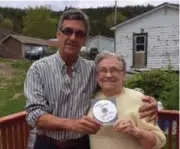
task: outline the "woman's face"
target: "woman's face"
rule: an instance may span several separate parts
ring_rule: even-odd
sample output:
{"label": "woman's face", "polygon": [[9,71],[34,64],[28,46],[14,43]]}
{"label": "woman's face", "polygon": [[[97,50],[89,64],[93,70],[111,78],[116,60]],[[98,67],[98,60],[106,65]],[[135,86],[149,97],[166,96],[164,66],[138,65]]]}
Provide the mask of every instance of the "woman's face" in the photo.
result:
{"label": "woman's face", "polygon": [[113,92],[118,90],[116,89],[121,89],[123,85],[124,79],[124,73],[122,65],[122,62],[113,57],[108,57],[110,58],[106,58],[100,61],[97,66],[97,80],[99,85],[102,90],[106,91],[111,91]]}

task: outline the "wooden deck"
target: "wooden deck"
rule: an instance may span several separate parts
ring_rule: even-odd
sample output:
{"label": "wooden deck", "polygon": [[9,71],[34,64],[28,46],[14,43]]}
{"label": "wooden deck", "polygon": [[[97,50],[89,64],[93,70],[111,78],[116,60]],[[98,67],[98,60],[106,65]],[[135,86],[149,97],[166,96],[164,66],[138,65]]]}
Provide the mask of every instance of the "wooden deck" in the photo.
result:
{"label": "wooden deck", "polygon": [[[29,127],[26,122],[25,120],[26,112],[20,112],[15,114],[0,118],[0,149],[27,149],[27,145],[29,133]],[[161,128],[164,130],[164,122],[167,121],[168,121],[168,128],[167,143],[167,147],[166,149],[179,149],[179,111],[165,110],[161,110],[163,111],[159,111],[158,116],[160,123]],[[175,135],[173,135],[173,121],[175,121],[177,125],[175,132]],[[172,148],[174,137],[175,139],[175,148],[173,146]]]}

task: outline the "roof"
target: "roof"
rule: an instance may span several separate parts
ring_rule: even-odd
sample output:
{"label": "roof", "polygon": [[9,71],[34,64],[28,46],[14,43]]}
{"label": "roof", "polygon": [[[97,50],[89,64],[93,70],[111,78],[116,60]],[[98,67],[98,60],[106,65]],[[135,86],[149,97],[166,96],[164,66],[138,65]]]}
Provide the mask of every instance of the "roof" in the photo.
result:
{"label": "roof", "polygon": [[26,36],[18,35],[9,34],[9,35],[5,37],[5,38],[0,41],[2,43],[10,37],[11,37],[21,42],[21,43],[32,44],[41,45],[48,46],[49,44],[47,40],[45,40],[37,38],[30,37]]}
{"label": "roof", "polygon": [[19,34],[11,30],[4,28],[0,28],[0,41],[6,37],[7,35],[12,34]]}
{"label": "roof", "polygon": [[53,38],[49,39],[49,41],[58,41],[58,39],[56,38]]}
{"label": "roof", "polygon": [[57,40],[48,40],[48,44],[50,47],[54,47],[58,48],[59,44],[59,41]]}
{"label": "roof", "polygon": [[164,4],[159,5],[153,9],[147,12],[137,16],[131,19],[129,19],[115,26],[110,28],[112,30],[114,30],[120,27],[133,21],[143,17],[152,13],[156,11],[165,7],[167,7],[179,10],[179,5],[167,3],[162,3]]}
{"label": "roof", "polygon": [[112,38],[107,37],[99,35],[95,36],[89,39],[88,42],[97,38],[103,38],[107,40],[114,41],[114,39]]}

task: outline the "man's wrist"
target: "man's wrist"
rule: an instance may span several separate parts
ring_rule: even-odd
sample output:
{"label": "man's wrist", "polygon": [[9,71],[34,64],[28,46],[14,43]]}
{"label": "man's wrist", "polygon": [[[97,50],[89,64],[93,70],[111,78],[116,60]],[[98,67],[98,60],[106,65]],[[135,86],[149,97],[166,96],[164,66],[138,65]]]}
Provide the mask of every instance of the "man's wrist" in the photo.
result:
{"label": "man's wrist", "polygon": [[76,131],[74,130],[75,120],[73,119],[65,119],[64,124],[63,122],[64,128],[65,130],[70,131]]}

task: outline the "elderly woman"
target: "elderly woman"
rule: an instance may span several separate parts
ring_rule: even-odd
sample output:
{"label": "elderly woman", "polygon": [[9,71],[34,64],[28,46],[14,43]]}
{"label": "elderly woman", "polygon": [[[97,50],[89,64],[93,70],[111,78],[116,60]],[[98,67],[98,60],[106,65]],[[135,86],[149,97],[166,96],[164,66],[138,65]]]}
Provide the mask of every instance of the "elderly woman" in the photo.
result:
{"label": "elderly woman", "polygon": [[[137,91],[123,87],[124,79],[125,81],[126,66],[125,62],[123,58],[113,53],[107,52],[103,52],[98,54],[95,60],[97,67],[97,79],[100,90],[95,94],[95,98],[102,99],[106,99],[109,97],[114,97],[116,101],[116,104],[118,116],[118,120],[112,125],[106,125],[102,126],[98,133],[95,135],[90,135],[90,141],[91,149],[159,149],[163,147],[166,140],[165,136],[161,130],[158,126],[148,122],[144,119],[140,119],[138,109],[144,104],[141,99],[144,95]],[[92,110],[91,108],[88,115],[92,116]]]}

